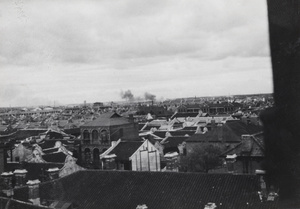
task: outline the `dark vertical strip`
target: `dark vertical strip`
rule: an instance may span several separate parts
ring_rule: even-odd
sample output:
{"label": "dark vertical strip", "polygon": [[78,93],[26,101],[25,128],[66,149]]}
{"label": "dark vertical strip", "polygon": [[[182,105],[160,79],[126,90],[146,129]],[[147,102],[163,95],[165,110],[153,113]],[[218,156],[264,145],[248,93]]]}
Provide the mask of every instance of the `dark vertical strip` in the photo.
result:
{"label": "dark vertical strip", "polygon": [[268,16],[269,26],[270,46],[272,65],[274,88],[274,97],[275,103],[274,107],[265,111],[261,116],[264,126],[265,148],[265,160],[266,158],[265,168],[267,171],[267,184],[279,187],[279,194],[281,199],[300,199],[300,185],[299,180],[300,166],[300,131],[299,127],[300,123],[300,75],[299,71],[300,67],[300,25],[299,0],[281,1],[283,0],[267,0],[268,6]]}

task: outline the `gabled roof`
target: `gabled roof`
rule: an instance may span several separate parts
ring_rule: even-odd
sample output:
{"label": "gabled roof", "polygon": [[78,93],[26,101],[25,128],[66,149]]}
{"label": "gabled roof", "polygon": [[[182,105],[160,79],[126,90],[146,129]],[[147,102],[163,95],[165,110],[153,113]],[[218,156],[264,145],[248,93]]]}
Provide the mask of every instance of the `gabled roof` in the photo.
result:
{"label": "gabled roof", "polygon": [[99,117],[92,121],[90,121],[80,126],[83,127],[105,127],[122,125],[126,124],[130,124],[130,123],[127,119],[122,117],[118,114],[113,112],[107,112],[109,113],[104,113],[99,116]]}
{"label": "gabled roof", "polygon": [[121,141],[115,148],[108,153],[106,154],[109,155],[114,154],[117,156],[116,159],[116,160],[123,161],[128,161],[129,159],[134,153],[143,143],[142,141]]}
{"label": "gabled roof", "polygon": [[[143,172],[121,171],[103,171],[87,170],[80,171],[54,181],[40,184],[40,193],[41,199],[55,199],[71,202],[80,208],[97,209],[119,209],[129,209],[136,208],[137,205],[146,204],[148,208],[154,209],[163,208],[181,209],[183,208],[196,209],[203,208],[207,203],[212,202],[221,208],[276,208],[276,202],[266,203],[261,203],[257,192],[261,190],[260,185],[259,176],[247,175],[213,174],[180,173],[166,172]],[[26,188],[16,189],[14,198],[28,200],[28,193]]]}

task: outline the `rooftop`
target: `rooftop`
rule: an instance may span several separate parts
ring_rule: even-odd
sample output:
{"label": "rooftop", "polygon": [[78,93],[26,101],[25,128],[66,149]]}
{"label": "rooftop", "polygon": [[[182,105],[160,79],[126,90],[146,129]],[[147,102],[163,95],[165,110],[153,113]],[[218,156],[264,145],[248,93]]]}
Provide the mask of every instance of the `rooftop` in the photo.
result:
{"label": "rooftop", "polygon": [[129,142],[123,141],[125,142],[120,142],[113,150],[108,153],[109,155],[114,154],[117,156],[116,159],[117,160],[124,161],[128,161],[129,159],[132,155],[143,143],[144,142],[136,141],[127,141]]}
{"label": "rooftop", "polygon": [[107,112],[109,113],[104,113],[99,116],[99,117],[92,121],[90,121],[82,125],[81,127],[97,127],[102,126],[106,127],[111,126],[115,126],[127,124],[131,124],[130,123],[127,118],[122,117],[118,114],[113,112]]}
{"label": "rooftop", "polygon": [[196,134],[190,137],[187,141],[193,142],[196,141],[211,141],[211,142],[215,141],[236,142],[240,142],[241,140],[241,136],[244,135],[250,135],[258,133],[262,131],[262,127],[251,124],[246,124],[240,121],[229,121],[222,125],[223,126],[218,126],[216,125],[214,129],[204,134]]}
{"label": "rooftop", "polygon": [[[50,182],[40,184],[40,193],[41,199],[57,199],[74,203],[79,208],[99,209],[100,208],[129,209],[136,208],[137,205],[146,204],[150,209],[163,208],[181,209],[183,208],[196,209],[203,208],[207,203],[212,202],[221,208],[277,208],[276,202],[261,203],[258,194],[260,187],[259,176],[251,175],[210,174],[183,173],[161,172],[143,172],[121,171],[98,171],[87,170],[77,172],[63,178]],[[15,199],[28,200],[28,188],[15,189]]]}

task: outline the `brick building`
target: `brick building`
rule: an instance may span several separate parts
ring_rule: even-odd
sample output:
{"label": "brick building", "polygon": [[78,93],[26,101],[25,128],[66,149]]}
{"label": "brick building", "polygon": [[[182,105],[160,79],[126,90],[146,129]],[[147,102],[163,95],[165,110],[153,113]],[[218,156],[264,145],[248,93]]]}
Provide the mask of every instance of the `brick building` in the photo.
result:
{"label": "brick building", "polygon": [[99,115],[101,116],[97,118],[84,124],[80,127],[81,133],[81,137],[82,141],[81,145],[83,164],[88,167],[100,168],[100,159],[99,155],[108,149],[112,144],[120,139],[130,141],[138,141],[138,126],[134,123],[133,119],[127,119],[114,112],[109,112]]}

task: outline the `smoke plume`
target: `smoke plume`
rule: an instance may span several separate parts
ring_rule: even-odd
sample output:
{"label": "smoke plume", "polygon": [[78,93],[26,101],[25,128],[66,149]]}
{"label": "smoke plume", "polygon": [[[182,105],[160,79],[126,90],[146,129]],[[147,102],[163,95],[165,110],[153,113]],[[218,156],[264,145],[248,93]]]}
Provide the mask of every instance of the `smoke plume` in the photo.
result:
{"label": "smoke plume", "polygon": [[150,93],[146,92],[145,92],[144,96],[145,100],[150,100],[154,101],[156,98],[156,96]]}
{"label": "smoke plume", "polygon": [[133,101],[134,100],[134,96],[131,91],[132,90],[128,90],[124,92],[122,90],[121,95],[122,99],[125,99],[129,101]]}

